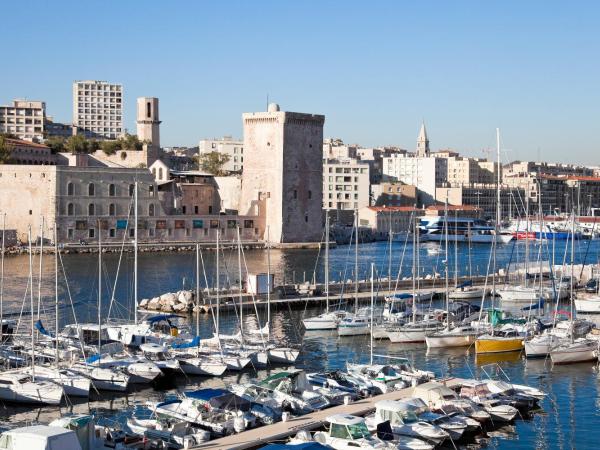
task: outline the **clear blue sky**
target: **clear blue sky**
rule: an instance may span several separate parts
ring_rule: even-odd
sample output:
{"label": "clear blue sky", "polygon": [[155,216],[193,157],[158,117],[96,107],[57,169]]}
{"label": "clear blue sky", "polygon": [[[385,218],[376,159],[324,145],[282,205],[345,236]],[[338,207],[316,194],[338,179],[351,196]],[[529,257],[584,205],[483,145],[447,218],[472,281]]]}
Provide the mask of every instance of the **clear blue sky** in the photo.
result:
{"label": "clear blue sky", "polygon": [[71,121],[72,80],[95,79],[124,83],[126,128],[135,132],[135,97],[147,95],[160,97],[162,145],[196,145],[199,138],[225,135],[241,136],[241,113],[264,110],[267,94],[285,110],[326,114],[325,135],[368,146],[394,144],[413,150],[421,120],[425,119],[433,149],[450,147],[472,156],[483,156],[482,149],[494,146],[495,127],[501,127],[506,159],[535,159],[539,152],[544,160],[600,164],[599,110],[600,90],[600,4],[596,2],[519,1],[323,1],[150,1],[118,0],[88,1],[25,1],[2,2],[2,69],[0,73],[0,103],[19,97],[46,100],[48,112],[58,120]]}

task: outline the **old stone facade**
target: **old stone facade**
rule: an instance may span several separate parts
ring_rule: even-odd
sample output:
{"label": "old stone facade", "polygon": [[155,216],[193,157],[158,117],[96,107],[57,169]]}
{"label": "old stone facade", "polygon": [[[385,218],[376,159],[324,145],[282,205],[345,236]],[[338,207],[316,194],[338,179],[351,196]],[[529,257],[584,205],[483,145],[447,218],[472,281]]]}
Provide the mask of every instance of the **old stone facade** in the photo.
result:
{"label": "old stone facade", "polygon": [[280,111],[278,105],[270,104],[267,112],[243,113],[244,142],[244,166],[240,206],[242,214],[264,217],[270,228],[270,239],[275,242],[315,242],[321,240],[322,230],[323,172],[322,153],[324,116]]}

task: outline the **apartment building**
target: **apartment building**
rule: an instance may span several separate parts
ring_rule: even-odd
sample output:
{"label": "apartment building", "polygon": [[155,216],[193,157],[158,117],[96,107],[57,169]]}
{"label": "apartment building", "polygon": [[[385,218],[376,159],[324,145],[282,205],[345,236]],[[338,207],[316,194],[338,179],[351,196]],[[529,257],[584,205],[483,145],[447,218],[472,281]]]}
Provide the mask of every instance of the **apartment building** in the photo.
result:
{"label": "apartment building", "polygon": [[[484,218],[492,219],[496,218],[497,192],[496,184],[474,184],[468,185],[448,186],[438,187],[436,197],[439,203],[445,203],[447,197],[449,205],[469,207],[480,209]],[[525,190],[517,187],[513,187],[502,185],[500,189],[500,195],[501,215],[502,219],[506,219],[524,214],[526,208],[525,197]]]}
{"label": "apartment building", "polygon": [[244,144],[242,140],[234,139],[230,136],[225,136],[221,138],[199,140],[198,154],[210,153],[215,151],[229,156],[229,161],[223,166],[223,170],[232,173],[240,173],[243,171],[244,155]]}
{"label": "apartment building", "polygon": [[497,172],[497,164],[491,161],[474,158],[456,157],[448,157],[448,169],[447,182],[452,185],[487,184],[491,184],[496,182]]}
{"label": "apartment building", "polygon": [[399,182],[384,182],[371,185],[371,204],[374,206],[414,206],[416,202],[417,191],[415,185],[409,185]]}
{"label": "apartment building", "polygon": [[417,218],[424,215],[424,210],[410,206],[371,206],[359,209],[359,218],[360,226],[370,228],[378,240],[388,238],[390,230],[393,234],[405,233],[412,229]]}
{"label": "apartment building", "polygon": [[123,86],[119,84],[114,84],[103,81],[85,80],[87,81],[74,81],[73,86],[73,126],[76,134],[83,134],[86,138],[105,139],[116,139],[124,134],[123,123]]}
{"label": "apartment building", "polygon": [[325,160],[323,164],[323,209],[354,210],[369,206],[370,202],[370,169],[369,164],[352,158],[337,159]]}
{"label": "apartment building", "polygon": [[9,133],[15,136],[19,139],[31,141],[42,141],[44,136],[46,117],[46,107],[45,102],[39,101],[13,100],[11,105],[4,105],[0,106],[0,133]]}
{"label": "apartment building", "polygon": [[448,170],[448,162],[447,158],[424,157],[416,157],[411,155],[399,154],[395,154],[383,158],[383,172],[385,181],[394,182],[394,181],[417,186],[418,203],[422,205],[428,205],[433,203],[437,200],[436,195],[436,188],[446,182]]}

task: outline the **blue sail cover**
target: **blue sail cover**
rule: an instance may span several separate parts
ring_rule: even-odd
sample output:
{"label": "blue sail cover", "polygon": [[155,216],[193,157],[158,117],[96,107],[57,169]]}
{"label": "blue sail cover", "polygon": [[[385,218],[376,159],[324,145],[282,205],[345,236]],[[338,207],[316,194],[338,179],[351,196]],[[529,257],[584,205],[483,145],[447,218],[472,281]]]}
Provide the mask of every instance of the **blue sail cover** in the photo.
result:
{"label": "blue sail cover", "polygon": [[180,349],[191,348],[199,346],[200,342],[200,338],[199,336],[195,336],[193,340],[188,342],[180,343],[173,343],[170,348],[176,349]]}
{"label": "blue sail cover", "polygon": [[39,332],[40,333],[46,336],[52,337],[52,336],[44,327],[41,321],[42,320],[39,320],[35,322],[35,327]]}
{"label": "blue sail cover", "polygon": [[164,320],[168,321],[168,320],[172,318],[176,318],[181,317],[175,314],[162,314],[160,315],[152,316],[146,319],[147,322],[151,324]]}
{"label": "blue sail cover", "polygon": [[208,401],[215,397],[223,396],[224,395],[231,394],[231,392],[227,390],[218,388],[204,388],[206,389],[201,389],[193,391],[186,391],[185,393],[186,397],[192,398],[200,400]]}
{"label": "blue sail cover", "polygon": [[297,450],[330,450],[330,447],[321,444],[317,442],[306,442],[306,443],[290,445],[282,444],[270,444],[266,446],[260,448],[259,450],[288,450],[292,449]]}
{"label": "blue sail cover", "polygon": [[400,299],[398,300],[404,299],[408,299],[412,298],[412,294],[408,293],[397,293],[392,296],[393,299]]}
{"label": "blue sail cover", "polygon": [[473,281],[472,280],[469,280],[465,281],[456,287],[460,289],[461,288],[468,287],[473,285]]}
{"label": "blue sail cover", "polygon": [[522,308],[523,311],[527,311],[537,309],[542,309],[544,308],[544,304],[545,302],[543,298],[538,299],[538,303],[527,306]]}
{"label": "blue sail cover", "polygon": [[92,355],[86,359],[86,363],[91,364],[99,360],[100,359],[100,355],[98,354],[94,354]]}

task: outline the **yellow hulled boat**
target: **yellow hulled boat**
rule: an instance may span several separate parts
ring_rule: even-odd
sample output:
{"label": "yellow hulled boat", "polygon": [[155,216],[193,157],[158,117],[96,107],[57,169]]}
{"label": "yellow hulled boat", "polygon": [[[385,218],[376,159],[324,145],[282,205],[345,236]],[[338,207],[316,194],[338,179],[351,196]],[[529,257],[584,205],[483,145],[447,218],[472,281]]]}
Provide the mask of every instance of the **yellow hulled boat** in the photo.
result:
{"label": "yellow hulled boat", "polygon": [[522,351],[524,343],[524,338],[520,336],[484,335],[477,338],[475,342],[475,348],[476,354],[511,352]]}

